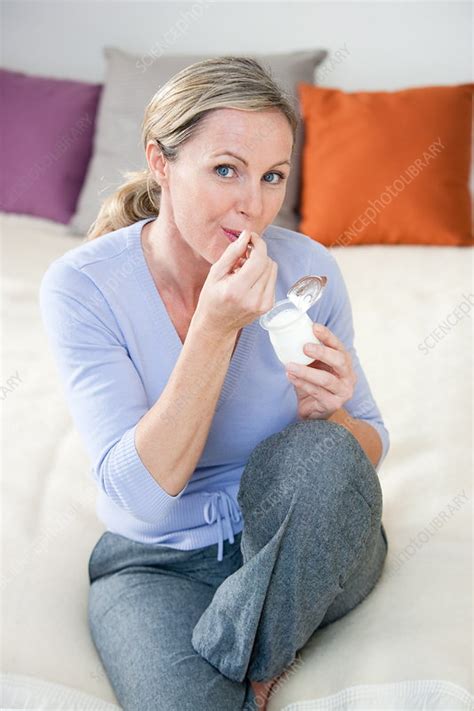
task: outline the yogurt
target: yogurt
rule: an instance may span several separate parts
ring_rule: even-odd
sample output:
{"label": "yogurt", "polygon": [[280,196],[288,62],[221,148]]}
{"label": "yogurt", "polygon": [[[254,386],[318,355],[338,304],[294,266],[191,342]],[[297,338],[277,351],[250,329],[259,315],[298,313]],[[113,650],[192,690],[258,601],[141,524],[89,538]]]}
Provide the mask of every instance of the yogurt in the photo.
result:
{"label": "yogurt", "polygon": [[313,333],[313,323],[305,311],[299,310],[289,298],[277,302],[274,307],[260,318],[260,325],[268,331],[271,342],[277,356],[282,363],[292,362],[307,365],[316,359],[306,355],[303,350],[305,344],[311,342],[317,344],[321,343]]}

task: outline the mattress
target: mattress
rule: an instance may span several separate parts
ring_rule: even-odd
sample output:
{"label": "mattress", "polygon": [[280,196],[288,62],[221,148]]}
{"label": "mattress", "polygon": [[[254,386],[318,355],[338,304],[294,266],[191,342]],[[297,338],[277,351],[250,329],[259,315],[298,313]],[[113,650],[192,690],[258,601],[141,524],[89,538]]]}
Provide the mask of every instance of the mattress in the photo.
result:
{"label": "mattress", "polygon": [[[344,276],[351,297],[358,354],[391,436],[391,448],[379,472],[384,499],[383,520],[390,548],[382,577],[370,595],[345,617],[314,633],[273,693],[267,711],[359,709],[472,709],[472,443],[472,248],[386,245],[331,248]],[[89,634],[87,622],[88,557],[104,528],[95,515],[95,486],[89,478],[89,461],[64,402],[55,366],[41,324],[37,293],[43,272],[52,260],[80,243],[62,224],[22,215],[0,214],[2,249],[3,364],[2,387],[3,474],[2,479],[2,708],[111,709],[119,706]]]}

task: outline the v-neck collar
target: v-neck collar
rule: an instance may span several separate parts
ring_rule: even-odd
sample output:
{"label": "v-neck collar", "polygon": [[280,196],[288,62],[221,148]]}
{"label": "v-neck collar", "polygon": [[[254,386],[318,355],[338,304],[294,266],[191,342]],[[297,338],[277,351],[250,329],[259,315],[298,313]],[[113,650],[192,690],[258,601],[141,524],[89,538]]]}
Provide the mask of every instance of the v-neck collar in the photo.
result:
{"label": "v-neck collar", "polygon": [[[141,242],[141,234],[143,225],[157,218],[153,217],[140,220],[130,226],[127,233],[127,246],[139,287],[144,296],[152,317],[174,363],[175,363],[184,347],[154,281],[144,254]],[[259,326],[258,319],[243,328],[229,364],[216,409],[232,394],[240,376],[249,360],[250,353],[255,342]]]}

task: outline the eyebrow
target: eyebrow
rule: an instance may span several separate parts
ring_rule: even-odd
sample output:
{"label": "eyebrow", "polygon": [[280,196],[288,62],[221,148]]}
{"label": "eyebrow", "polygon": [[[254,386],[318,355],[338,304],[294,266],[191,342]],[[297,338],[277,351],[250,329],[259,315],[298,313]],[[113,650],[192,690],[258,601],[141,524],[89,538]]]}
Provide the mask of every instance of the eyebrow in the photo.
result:
{"label": "eyebrow", "polygon": [[[239,160],[243,163],[248,167],[248,164],[246,160],[230,151],[223,151],[225,152],[220,152],[216,154],[211,154],[211,157],[215,157],[227,155],[231,156]],[[279,165],[286,164],[291,165],[289,161],[288,160],[284,160],[276,163],[272,166],[269,168],[271,169],[278,166]]]}

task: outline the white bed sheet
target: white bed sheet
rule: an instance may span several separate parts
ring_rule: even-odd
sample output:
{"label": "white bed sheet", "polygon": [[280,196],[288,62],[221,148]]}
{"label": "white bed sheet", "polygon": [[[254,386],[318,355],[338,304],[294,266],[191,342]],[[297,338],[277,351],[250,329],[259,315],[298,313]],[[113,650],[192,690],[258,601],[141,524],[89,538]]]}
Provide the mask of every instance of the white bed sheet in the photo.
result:
{"label": "white bed sheet", "polygon": [[[379,473],[384,496],[383,519],[389,541],[389,554],[382,578],[366,600],[341,620],[314,634],[271,699],[267,711],[306,711],[346,709],[469,709],[473,708],[472,645],[472,350],[472,310],[455,323],[460,304],[472,293],[472,248],[376,245],[332,249],[344,274],[352,301],[358,353],[391,435],[391,448]],[[89,462],[66,407],[41,323],[37,298],[39,282],[50,261],[81,242],[61,224],[27,216],[0,214],[2,246],[3,366],[2,382],[3,480],[2,577],[2,708],[67,708],[60,705],[67,695],[69,708],[106,709],[117,703],[87,628],[88,556],[104,528],[95,515],[95,490],[88,477]],[[427,355],[418,348],[426,337],[448,321],[454,323]],[[92,705],[73,706],[74,693],[81,704],[87,694]],[[53,706],[38,705],[56,697]]]}

